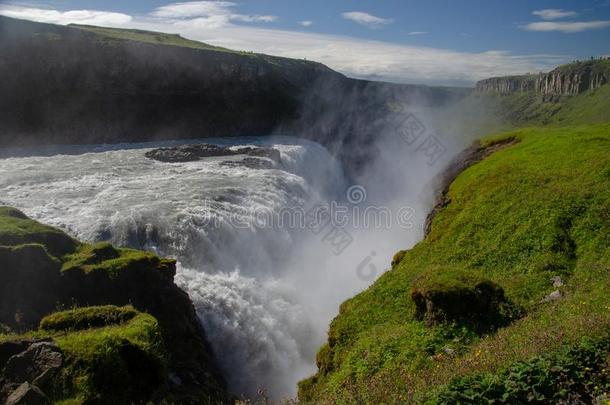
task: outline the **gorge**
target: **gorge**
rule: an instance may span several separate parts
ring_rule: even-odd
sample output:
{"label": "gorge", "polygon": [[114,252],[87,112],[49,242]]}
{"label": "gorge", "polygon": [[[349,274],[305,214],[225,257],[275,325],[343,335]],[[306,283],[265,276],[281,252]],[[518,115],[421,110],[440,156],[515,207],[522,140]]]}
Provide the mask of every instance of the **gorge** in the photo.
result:
{"label": "gorge", "polygon": [[[0,401],[40,382],[39,376],[24,386],[4,369],[41,346],[63,356],[64,365],[44,391],[50,401],[227,403],[295,401],[304,404],[367,403],[468,403],[469,398],[520,403],[532,396],[532,384],[540,388],[541,402],[572,401],[579,404],[606,394],[608,357],[608,181],[610,70],[607,59],[563,65],[545,74],[489,78],[478,82],[475,89],[394,84],[347,78],[319,63],[225,49],[167,34],[128,29],[43,24],[0,17],[0,100],[0,275],[3,306],[0,315]],[[95,356],[83,342],[94,342]]]}

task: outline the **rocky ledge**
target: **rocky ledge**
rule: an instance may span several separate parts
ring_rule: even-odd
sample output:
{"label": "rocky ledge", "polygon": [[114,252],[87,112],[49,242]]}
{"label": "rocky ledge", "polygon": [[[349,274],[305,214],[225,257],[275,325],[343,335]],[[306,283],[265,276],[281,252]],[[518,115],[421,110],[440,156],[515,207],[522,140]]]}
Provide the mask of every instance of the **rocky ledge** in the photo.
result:
{"label": "rocky ledge", "polygon": [[198,161],[203,158],[212,157],[246,155],[257,158],[267,158],[276,163],[281,163],[280,152],[274,148],[254,147],[229,148],[211,144],[194,144],[192,145],[186,145],[154,149],[145,153],[146,157],[157,161],[169,163],[174,163]]}

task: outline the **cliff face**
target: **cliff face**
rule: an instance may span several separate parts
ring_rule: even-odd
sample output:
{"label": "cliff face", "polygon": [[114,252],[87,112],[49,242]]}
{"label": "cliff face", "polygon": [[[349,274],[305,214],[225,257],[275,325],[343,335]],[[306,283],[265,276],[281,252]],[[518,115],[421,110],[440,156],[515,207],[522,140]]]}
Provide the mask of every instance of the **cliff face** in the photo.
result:
{"label": "cliff face", "polygon": [[179,36],[145,31],[51,25],[0,17],[0,147],[9,145],[112,143],[243,135],[267,135],[275,132],[308,138],[321,143],[339,155],[347,149],[345,143],[377,138],[380,129],[372,125],[388,114],[388,102],[438,105],[453,102],[469,93],[469,89],[456,89],[394,84],[351,79],[316,62],[234,51],[184,39]]}
{"label": "cliff face", "polygon": [[321,64],[307,61],[232,51],[186,40],[176,36],[157,35],[174,41],[150,42],[142,39],[157,37],[152,33],[140,34],[127,30],[110,30],[51,25],[0,17],[0,144],[79,143],[102,143],[140,141],[166,138],[197,138],[210,136],[259,135],[271,132],[277,126],[296,117],[303,94],[316,81],[331,77],[341,81],[344,77]]}
{"label": "cliff face", "polygon": [[541,73],[537,75],[532,75],[497,77],[487,79],[477,82],[476,91],[482,93],[498,93],[503,94],[532,91],[543,96],[573,96],[588,90],[596,89],[610,82],[610,60],[593,60],[595,61],[579,62],[561,66],[547,73]]}

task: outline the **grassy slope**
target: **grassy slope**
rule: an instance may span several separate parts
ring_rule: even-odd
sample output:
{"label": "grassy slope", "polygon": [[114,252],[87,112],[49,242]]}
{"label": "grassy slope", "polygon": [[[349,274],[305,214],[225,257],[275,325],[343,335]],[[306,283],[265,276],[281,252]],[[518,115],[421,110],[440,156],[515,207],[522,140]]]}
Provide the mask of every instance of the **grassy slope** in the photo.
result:
{"label": "grassy slope", "polygon": [[125,40],[141,42],[160,45],[166,45],[184,47],[195,49],[200,49],[243,54],[252,54],[247,52],[241,52],[219,47],[196,41],[184,38],[177,34],[173,34],[133,29],[124,29],[101,27],[85,25],[71,24],[69,26],[100,35],[100,36],[116,40]]}
{"label": "grassy slope", "polygon": [[[437,215],[428,237],[405,254],[400,262],[367,290],[343,304],[329,331],[329,344],[323,347],[318,356],[318,365],[325,371],[300,384],[300,399],[331,403],[391,403],[408,400],[422,401],[433,388],[446,383],[453,377],[474,373],[493,372],[566,344],[576,344],[585,335],[598,338],[610,337],[610,301],[607,296],[610,286],[610,156],[610,125],[597,125],[547,129],[521,129],[500,136],[517,138],[520,143],[498,152],[463,172],[452,185],[449,192],[450,204]],[[510,300],[525,310],[525,317],[489,336],[480,336],[468,328],[448,325],[428,328],[415,318],[415,306],[411,299],[413,283],[423,272],[444,272],[448,278],[465,270],[477,272],[502,286]],[[559,274],[567,284],[562,290],[565,298],[555,302],[542,302],[543,298],[554,290],[550,278]],[[445,348],[456,352],[447,356]]]}
{"label": "grassy slope", "polygon": [[470,103],[488,104],[495,110],[495,114],[503,121],[503,128],[508,129],[518,127],[540,125],[561,126],[573,123],[589,123],[589,124],[610,122],[610,84],[591,91],[587,91],[576,96],[568,97],[559,97],[551,101],[545,101],[542,96],[530,93],[494,94],[470,94]]}

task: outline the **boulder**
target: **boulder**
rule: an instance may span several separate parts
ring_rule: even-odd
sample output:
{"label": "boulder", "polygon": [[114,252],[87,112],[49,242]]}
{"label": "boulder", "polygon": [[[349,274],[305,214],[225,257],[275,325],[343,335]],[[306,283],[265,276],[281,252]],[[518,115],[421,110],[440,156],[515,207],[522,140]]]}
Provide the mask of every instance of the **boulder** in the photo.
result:
{"label": "boulder", "polygon": [[505,296],[503,288],[499,285],[468,271],[450,270],[428,271],[415,280],[411,296],[416,308],[416,318],[425,322],[426,326],[432,326],[443,323],[459,323],[470,327],[479,332],[485,332],[510,323],[512,319],[519,316],[519,310]]}
{"label": "boulder", "polygon": [[225,161],[221,163],[221,166],[230,167],[244,167],[252,169],[272,169],[276,167],[273,162],[267,159],[258,158],[252,157],[248,157],[238,161]]}
{"label": "boulder", "polygon": [[9,395],[6,401],[6,405],[35,405],[50,404],[50,402],[46,395],[35,385],[25,382],[15,390]]}
{"label": "boulder", "polygon": [[63,355],[60,350],[54,343],[47,341],[32,343],[26,350],[9,358],[5,366],[3,376],[5,380],[15,383],[31,382],[38,386],[42,386],[59,371],[63,363]]}
{"label": "boulder", "polygon": [[13,340],[0,343],[0,370],[2,370],[7,361],[13,356],[25,351],[31,342],[27,340]]}
{"label": "boulder", "polygon": [[144,154],[148,158],[162,162],[171,163],[190,162],[199,160],[208,157],[225,156],[246,155],[254,157],[261,157],[268,158],[279,164],[280,160],[280,152],[274,148],[256,147],[228,148],[210,144],[196,144],[192,145],[184,145],[173,147],[161,148],[150,150]]}

